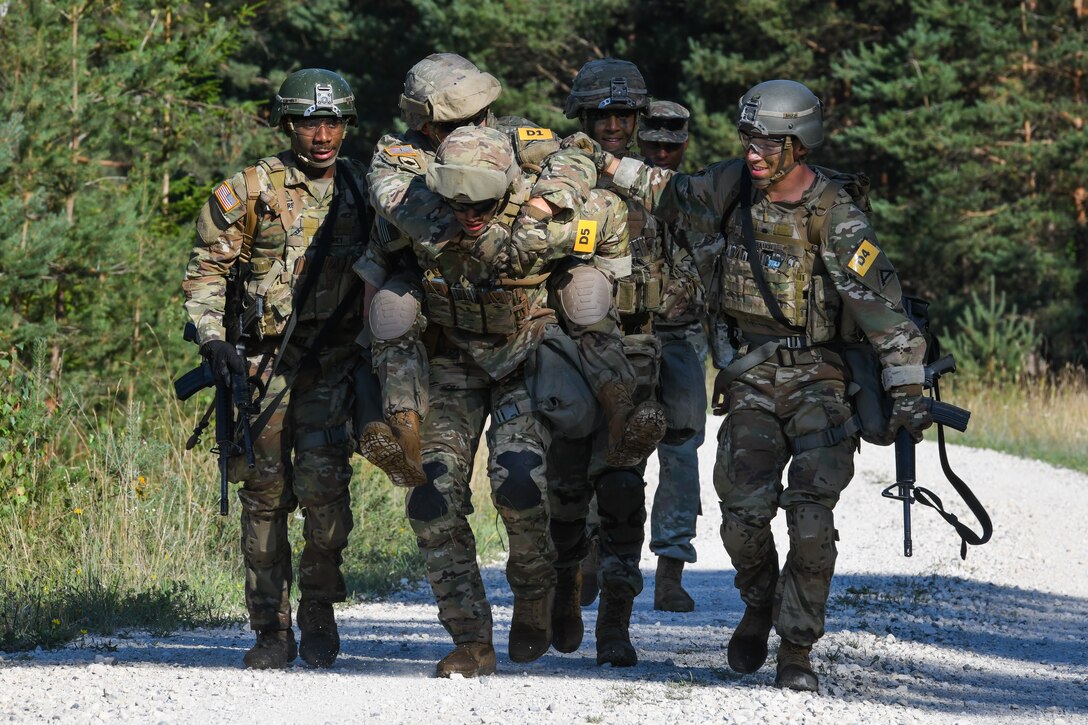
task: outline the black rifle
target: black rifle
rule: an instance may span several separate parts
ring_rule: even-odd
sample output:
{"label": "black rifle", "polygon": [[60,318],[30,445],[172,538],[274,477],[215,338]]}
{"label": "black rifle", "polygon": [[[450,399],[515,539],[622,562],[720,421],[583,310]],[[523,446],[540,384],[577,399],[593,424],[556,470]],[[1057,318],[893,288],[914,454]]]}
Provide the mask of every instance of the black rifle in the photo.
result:
{"label": "black rifle", "polygon": [[[244,453],[249,467],[255,466],[250,419],[255,407],[252,401],[249,382],[245,374],[230,373],[229,380],[223,380],[214,374],[211,362],[206,357],[199,366],[187,372],[174,382],[175,393],[178,400],[185,401],[201,390],[214,386],[216,390],[214,402],[204,414],[186,443],[186,450],[192,450],[198,443],[214,411],[216,422],[216,447],[212,451],[217,454],[220,473],[220,515],[228,515],[228,467],[230,458]],[[191,322],[185,326],[184,339],[189,342],[196,342],[196,328]],[[242,444],[236,442],[239,428],[241,433]],[[235,421],[235,409],[239,415]]]}

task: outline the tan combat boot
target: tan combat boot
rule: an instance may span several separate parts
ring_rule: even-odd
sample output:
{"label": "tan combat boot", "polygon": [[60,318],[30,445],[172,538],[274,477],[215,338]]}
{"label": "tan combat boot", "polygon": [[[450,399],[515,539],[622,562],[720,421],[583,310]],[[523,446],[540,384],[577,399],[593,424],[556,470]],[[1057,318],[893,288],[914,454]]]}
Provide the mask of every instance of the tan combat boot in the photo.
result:
{"label": "tan combat boot", "polygon": [[768,640],[773,621],[771,604],[764,607],[755,607],[748,605],[741,620],[730,639],[728,646],[728,663],[733,670],[742,674],[753,673],[760,669],[766,660],[768,652]]}
{"label": "tan combat boot", "polygon": [[694,600],[682,586],[682,575],[685,561],[660,555],[656,572],[654,596],[654,609],[659,611],[682,612],[692,612],[695,608]]}
{"label": "tan combat boot", "polygon": [[496,654],[493,646],[489,643],[470,642],[457,645],[455,649],[438,662],[436,669],[436,676],[440,678],[448,678],[455,674],[468,678],[494,674],[496,670]]}
{"label": "tan combat boot", "polygon": [[249,669],[284,669],[297,657],[297,647],[292,629],[285,630],[266,630],[258,631],[255,645],[246,652],[243,658],[244,666]]}
{"label": "tan combat boot", "polygon": [[799,691],[818,692],[818,678],[811,666],[810,659],[811,647],[795,644],[782,638],[777,659],[777,673],[775,683],[778,688],[786,688]]}
{"label": "tan combat boot", "polygon": [[596,627],[596,660],[598,665],[610,664],[614,667],[627,667],[636,665],[638,660],[636,651],[631,642],[629,632],[633,598],[614,594],[607,591],[602,591]]}
{"label": "tan combat boot", "polygon": [[395,486],[414,487],[427,483],[421,461],[420,440],[421,420],[417,411],[405,410],[393,414],[387,422],[375,421],[367,424],[360,435],[358,451],[373,464],[384,471]]}
{"label": "tan combat boot", "polygon": [[557,570],[557,581],[552,616],[552,633],[551,644],[558,652],[567,653],[576,651],[581,644],[584,634],[584,627],[582,619],[580,598],[582,585],[582,572],[579,565]]}
{"label": "tan combat boot", "polygon": [[534,661],[547,652],[552,639],[552,617],[554,590],[547,590],[543,596],[530,599],[515,594],[509,642],[509,657],[513,662],[522,663]]}
{"label": "tan combat boot", "polygon": [[604,384],[598,392],[598,398],[603,410],[608,430],[608,452],[606,458],[609,465],[615,467],[632,467],[638,465],[652,453],[666,432],[666,421],[663,407],[658,402],[648,401],[634,405],[630,386],[613,381]]}
{"label": "tan combat boot", "polygon": [[330,667],[335,661],[340,649],[340,641],[331,603],[313,601],[303,598],[300,602],[296,620],[300,630],[300,639],[299,654],[306,663],[314,667],[323,668]]}

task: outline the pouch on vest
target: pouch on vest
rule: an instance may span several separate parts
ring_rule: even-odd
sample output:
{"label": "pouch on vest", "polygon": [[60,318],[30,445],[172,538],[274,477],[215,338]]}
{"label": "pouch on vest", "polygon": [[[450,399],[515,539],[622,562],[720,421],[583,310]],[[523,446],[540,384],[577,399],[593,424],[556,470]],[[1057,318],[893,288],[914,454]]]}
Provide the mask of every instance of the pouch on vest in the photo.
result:
{"label": "pouch on vest", "polygon": [[841,350],[842,357],[850,372],[851,382],[848,391],[852,398],[855,410],[860,426],[860,434],[865,441],[877,445],[889,445],[886,434],[892,408],[891,396],[884,389],[882,381],[882,365],[874,348],[867,342],[844,344]]}
{"label": "pouch on vest", "polygon": [[663,392],[661,402],[664,407],[667,427],[663,442],[669,445],[679,445],[692,437],[705,426],[707,401],[705,378],[705,366],[689,343],[683,340],[673,340],[662,345],[661,358],[660,385]]}
{"label": "pouch on vest", "polygon": [[661,366],[661,342],[654,334],[626,334],[622,340],[624,353],[633,367],[635,373],[636,387],[633,398],[636,404],[649,400],[657,400],[658,382]]}
{"label": "pouch on vest", "polygon": [[534,355],[527,360],[526,371],[527,385],[537,410],[550,424],[555,434],[572,439],[584,438],[594,433],[601,425],[601,413],[595,397],[586,380],[577,346],[566,334],[550,325],[545,331],[544,336]]}

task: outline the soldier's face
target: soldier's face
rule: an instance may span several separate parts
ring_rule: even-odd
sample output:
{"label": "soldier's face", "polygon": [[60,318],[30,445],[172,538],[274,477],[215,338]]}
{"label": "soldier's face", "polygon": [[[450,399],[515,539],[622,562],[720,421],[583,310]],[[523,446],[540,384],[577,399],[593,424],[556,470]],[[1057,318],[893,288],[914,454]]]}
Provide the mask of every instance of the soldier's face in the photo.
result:
{"label": "soldier's face", "polygon": [[334,117],[313,117],[305,118],[293,117],[289,120],[288,131],[293,151],[310,170],[320,172],[331,168],[345,137],[347,125],[345,119]]}
{"label": "soldier's face", "polygon": [[689,142],[675,143],[640,140],[639,145],[641,154],[647,158],[653,166],[678,171]]}
{"label": "soldier's face", "polygon": [[455,217],[466,235],[473,238],[479,237],[497,212],[500,200],[490,200],[476,203],[463,203],[447,201],[452,210]]}
{"label": "soldier's face", "polygon": [[638,112],[635,110],[606,109],[587,111],[585,119],[585,132],[601,145],[602,149],[611,153],[621,155],[626,152],[633,137],[637,123]]}

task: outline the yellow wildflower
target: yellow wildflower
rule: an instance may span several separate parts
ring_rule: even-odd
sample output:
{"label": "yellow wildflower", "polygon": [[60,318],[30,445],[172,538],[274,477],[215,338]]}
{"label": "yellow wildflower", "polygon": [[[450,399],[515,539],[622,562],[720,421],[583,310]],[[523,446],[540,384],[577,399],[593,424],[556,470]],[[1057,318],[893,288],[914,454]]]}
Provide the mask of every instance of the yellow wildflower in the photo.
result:
{"label": "yellow wildflower", "polygon": [[83,515],[83,509],[80,507],[75,507],[73,510],[74,515],[79,516]]}

